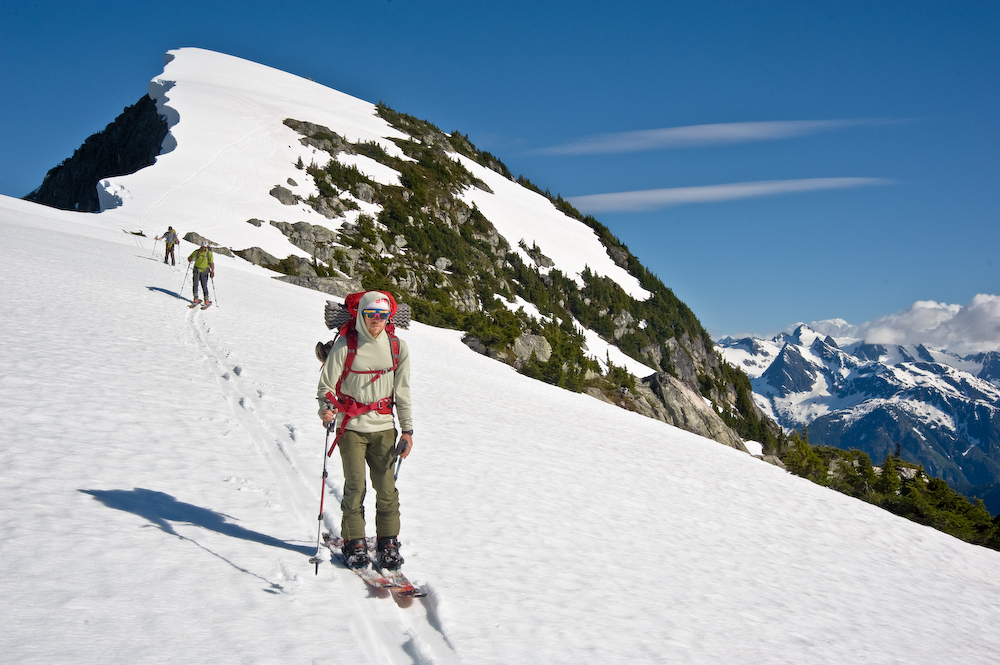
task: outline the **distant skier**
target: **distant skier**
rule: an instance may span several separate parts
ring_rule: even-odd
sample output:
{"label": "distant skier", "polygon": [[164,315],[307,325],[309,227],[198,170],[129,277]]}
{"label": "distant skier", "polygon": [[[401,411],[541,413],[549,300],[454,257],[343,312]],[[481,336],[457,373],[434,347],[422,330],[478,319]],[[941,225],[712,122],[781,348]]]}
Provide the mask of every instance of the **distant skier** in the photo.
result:
{"label": "distant skier", "polygon": [[180,243],[176,232],[170,225],[167,231],[162,237],[156,237],[156,240],[165,240],[165,254],[164,263],[167,264],[169,259],[170,265],[176,265],[174,254],[174,247]]}
{"label": "distant skier", "polygon": [[193,291],[193,307],[201,302],[199,298],[199,282],[205,297],[203,309],[211,305],[208,283],[210,278],[214,279],[215,266],[213,254],[207,242],[203,240],[199,248],[188,257],[189,263],[194,262],[192,275]]}
{"label": "distant skier", "polygon": [[396,571],[403,563],[397,537],[400,530],[399,498],[393,473],[397,437],[392,410],[395,405],[405,447],[399,455],[405,459],[412,450],[412,414],[409,382],[410,372],[408,348],[404,341],[386,331],[387,322],[396,310],[392,296],[382,292],[368,291],[360,298],[353,328],[336,340],[322,368],[318,388],[319,414],[324,423],[332,423],[339,417],[340,431],[339,445],[345,480],[343,496],[341,533],[345,542],[342,551],[350,568],[365,568],[369,562],[365,538],[364,499],[366,492],[366,462],[376,494],[376,523],[378,564],[384,569]]}

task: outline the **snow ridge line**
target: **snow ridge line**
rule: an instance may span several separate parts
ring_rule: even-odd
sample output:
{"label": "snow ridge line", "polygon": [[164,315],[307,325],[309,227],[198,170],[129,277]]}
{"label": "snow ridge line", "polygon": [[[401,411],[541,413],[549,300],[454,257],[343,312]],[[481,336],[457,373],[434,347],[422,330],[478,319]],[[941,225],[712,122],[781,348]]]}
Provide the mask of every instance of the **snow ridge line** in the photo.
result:
{"label": "snow ridge line", "polygon": [[[206,322],[192,310],[187,313],[188,328],[195,344],[203,353],[208,371],[215,379],[237,422],[241,425],[252,445],[276,475],[279,492],[292,494],[285,500],[307,533],[316,522],[303,514],[300,507],[318,503],[309,480],[303,473],[290,451],[290,434],[285,426],[277,427],[270,422],[258,403],[261,393],[258,389],[250,387],[227,359],[228,353],[211,340]],[[436,598],[428,598],[427,614],[424,618],[407,611],[414,599],[402,599],[393,604],[363,602],[371,596],[368,587],[351,572],[336,570],[339,579],[345,573],[354,582],[357,592],[349,594],[356,610],[350,631],[370,662],[390,664],[412,662],[418,665],[457,665],[461,663],[446,634],[434,625]],[[324,528],[332,531],[331,519],[324,515]],[[352,582],[340,579],[340,588],[347,590]],[[390,653],[391,645],[398,645],[399,652]]]}

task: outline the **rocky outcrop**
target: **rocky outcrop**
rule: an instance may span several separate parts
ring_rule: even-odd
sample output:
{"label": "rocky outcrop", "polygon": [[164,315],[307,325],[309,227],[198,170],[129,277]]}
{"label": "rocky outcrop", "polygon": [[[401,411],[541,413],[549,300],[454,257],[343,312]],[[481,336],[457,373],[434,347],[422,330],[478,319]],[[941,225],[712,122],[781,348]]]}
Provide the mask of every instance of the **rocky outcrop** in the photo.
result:
{"label": "rocky outcrop", "polygon": [[284,121],[285,125],[302,135],[299,140],[302,145],[314,147],[328,153],[333,157],[348,147],[347,141],[335,132],[326,127],[312,123],[289,118]]}
{"label": "rocky outcrop", "polygon": [[514,341],[512,349],[518,361],[523,362],[530,360],[533,353],[539,362],[547,362],[551,357],[552,353],[552,349],[551,345],[545,337],[539,335],[523,334]]}
{"label": "rocky outcrop", "polygon": [[30,201],[57,208],[85,212],[96,212],[101,209],[97,185],[102,179],[130,174],[154,163],[168,132],[168,122],[157,112],[156,103],[146,94],[135,105],[125,108],[123,113],[102,131],[89,137],[73,155],[48,172],[39,187],[23,198]]}
{"label": "rocky outcrop", "polygon": [[362,284],[356,280],[349,278],[283,275],[274,277],[275,279],[343,298],[352,293],[358,292],[363,290]]}
{"label": "rocky outcrop", "polygon": [[183,236],[184,240],[199,246],[202,241],[207,242],[212,252],[231,257],[235,255],[232,250],[206,238],[196,232],[192,231],[187,233]]}
{"label": "rocky outcrop", "polygon": [[282,232],[293,245],[305,251],[319,260],[328,263],[332,263],[334,250],[333,245],[337,238],[337,233],[325,227],[304,222],[291,223],[271,221],[270,224]]}
{"label": "rocky outcrop", "polygon": [[373,186],[364,182],[356,184],[354,193],[358,199],[366,203],[372,204],[376,202],[377,193]]}
{"label": "rocky outcrop", "polygon": [[666,373],[657,373],[643,379],[636,387],[641,394],[644,388],[657,399],[652,406],[657,419],[714,440],[744,452],[749,452],[738,435],[730,428],[700,394],[693,390],[685,383]]}
{"label": "rocky outcrop", "polygon": [[632,330],[632,326],[635,322],[634,318],[628,311],[622,310],[620,314],[612,320],[616,329],[613,336],[615,340],[620,340],[624,335]]}
{"label": "rocky outcrop", "polygon": [[277,199],[284,205],[294,205],[299,202],[300,198],[284,186],[280,185],[277,185],[270,190],[269,194]]}
{"label": "rocky outcrop", "polygon": [[260,266],[275,265],[280,260],[258,247],[252,247],[244,250],[235,250],[234,253],[238,256],[256,265]]}

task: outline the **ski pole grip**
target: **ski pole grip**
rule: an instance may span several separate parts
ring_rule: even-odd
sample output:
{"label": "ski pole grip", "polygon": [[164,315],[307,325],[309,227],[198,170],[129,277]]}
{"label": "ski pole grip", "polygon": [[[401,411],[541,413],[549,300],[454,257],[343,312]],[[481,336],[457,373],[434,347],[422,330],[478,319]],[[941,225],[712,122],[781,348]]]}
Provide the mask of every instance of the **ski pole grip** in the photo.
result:
{"label": "ski pole grip", "polygon": [[393,461],[394,461],[398,458],[407,450],[409,446],[405,439],[400,438],[394,450]]}

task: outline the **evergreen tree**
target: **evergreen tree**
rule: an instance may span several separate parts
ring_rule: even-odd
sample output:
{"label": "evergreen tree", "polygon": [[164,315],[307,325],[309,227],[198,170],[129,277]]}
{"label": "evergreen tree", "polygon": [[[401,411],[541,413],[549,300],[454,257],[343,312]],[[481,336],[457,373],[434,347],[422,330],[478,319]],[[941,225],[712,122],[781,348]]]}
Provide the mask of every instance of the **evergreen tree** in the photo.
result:
{"label": "evergreen tree", "polygon": [[895,497],[900,492],[902,484],[900,479],[895,457],[888,455],[882,465],[880,474],[875,486],[876,492],[889,498]]}

